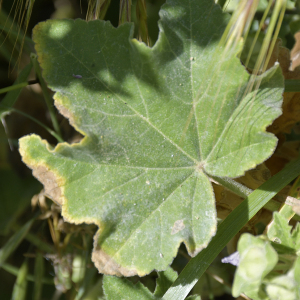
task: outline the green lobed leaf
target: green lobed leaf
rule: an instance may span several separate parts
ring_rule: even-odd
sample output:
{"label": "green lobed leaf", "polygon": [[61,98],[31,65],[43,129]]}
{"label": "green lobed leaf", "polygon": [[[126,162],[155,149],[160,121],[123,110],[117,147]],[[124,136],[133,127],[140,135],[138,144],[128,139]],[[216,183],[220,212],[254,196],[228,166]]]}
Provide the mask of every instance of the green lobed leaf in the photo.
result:
{"label": "green lobed leaf", "polygon": [[253,290],[249,291],[251,290],[248,291],[246,296],[250,298],[250,299],[261,300],[270,300],[268,296],[261,288],[260,290],[256,291],[258,290]]}
{"label": "green lobed leaf", "polygon": [[283,80],[280,69],[276,66],[255,80],[254,85],[261,83],[260,88],[244,96],[249,76],[236,57],[240,48],[224,53],[218,44],[228,18],[212,0],[167,1],[160,14],[161,18],[159,39],[152,49],[132,39],[133,27],[127,23],[115,29],[108,22],[98,21],[87,22],[80,20],[51,20],[37,25],[33,35],[40,64],[49,87],[56,91],[55,104],[60,111],[85,138],[79,143],[72,145],[62,143],[53,148],[35,135],[20,139],[20,150],[24,162],[33,169],[33,173],[44,185],[49,197],[62,205],[62,213],[67,221],[77,223],[96,223],[99,227],[95,240],[92,259],[101,273],[131,276],[137,274],[141,276],[155,270],[165,270],[175,256],[180,243],[184,242],[190,255],[194,256],[209,243],[216,230],[216,217],[214,197],[209,175],[236,177],[263,161],[271,155],[276,145],[276,138],[264,130],[279,115],[282,100]]}
{"label": "green lobed leaf", "polygon": [[[238,278],[240,285],[243,280],[246,282],[246,288],[243,287],[247,296],[253,299],[261,299],[272,300],[281,299],[294,300],[299,299],[300,293],[299,285],[300,279],[300,259],[294,254],[299,252],[299,223],[292,232],[292,226],[289,225],[289,220],[293,214],[292,208],[286,204],[285,204],[278,213],[274,211],[273,220],[268,227],[267,235],[270,240],[275,242],[273,244],[274,249],[278,250],[279,258],[279,262],[271,274],[264,278],[262,277],[260,281],[252,282],[248,278],[247,280]],[[261,260],[267,261],[269,255],[265,253],[265,259],[263,259],[263,254]],[[248,270],[251,270],[251,259],[249,262]],[[284,270],[288,270],[287,274],[281,275]],[[252,268],[258,270],[257,266],[253,265]],[[236,273],[241,277],[240,270]],[[259,259],[255,259],[257,263],[260,264]],[[260,275],[258,271],[256,275]],[[245,286],[245,282],[241,284]]]}
{"label": "green lobed leaf", "polygon": [[243,234],[240,239],[238,243],[238,251],[240,256],[240,260],[239,265],[236,271],[233,285],[232,294],[235,297],[239,296],[242,292],[248,295],[248,292],[254,294],[256,293],[259,294],[259,289],[263,279],[274,267],[278,260],[278,256],[276,252],[273,248],[268,241],[264,241],[257,237],[255,237],[250,234]]}
{"label": "green lobed leaf", "polygon": [[300,253],[300,223],[298,222],[292,232],[292,236],[294,247],[294,249],[296,249],[298,256]]}
{"label": "green lobed leaf", "polygon": [[279,212],[274,212],[273,216],[273,220],[269,226],[268,225],[268,230],[267,235],[269,239],[277,244],[290,248],[290,251],[295,251],[299,256],[300,250],[300,225],[298,222],[294,228],[289,224],[290,217],[293,216],[294,213],[290,205],[285,204]]}
{"label": "green lobed leaf", "polygon": [[266,287],[265,289],[268,295],[270,300],[284,299],[287,300],[295,300],[299,299],[300,295],[300,284],[299,286],[300,279],[299,272],[300,262],[300,258],[298,257],[294,264],[293,268],[286,274],[284,275],[277,276],[273,278],[266,283]]}
{"label": "green lobed leaf", "polygon": [[291,232],[292,228],[293,227],[288,224],[289,221],[283,216],[278,212],[274,212],[273,217],[273,221],[267,233],[268,238],[276,243],[280,244],[293,249],[295,248],[295,244],[293,240]]}
{"label": "green lobed leaf", "polygon": [[294,276],[295,290],[296,298],[300,299],[300,283],[299,285],[300,281],[300,257],[298,256],[294,264]]}

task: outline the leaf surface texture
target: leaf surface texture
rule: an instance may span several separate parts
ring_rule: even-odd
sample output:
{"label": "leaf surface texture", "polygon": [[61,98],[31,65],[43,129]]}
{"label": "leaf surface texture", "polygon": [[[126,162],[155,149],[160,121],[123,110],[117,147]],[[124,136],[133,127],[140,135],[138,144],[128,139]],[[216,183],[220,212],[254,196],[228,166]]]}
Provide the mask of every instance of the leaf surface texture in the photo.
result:
{"label": "leaf surface texture", "polygon": [[277,142],[273,135],[265,132],[265,128],[279,115],[282,98],[283,82],[280,69],[276,66],[258,78],[256,83],[261,82],[260,87],[251,93],[244,93],[250,77],[236,56],[240,48],[224,52],[218,45],[228,18],[213,1],[181,1],[173,0],[166,3],[160,13],[160,37],[152,49],[133,39],[133,25],[125,24],[116,29],[108,21],[50,20],[35,26],[33,37],[44,76],[50,88],[55,91],[55,106],[85,138],[78,144],[61,143],[54,148],[34,135],[20,139],[20,149],[24,162],[33,169],[33,174],[44,184],[47,194],[55,201],[62,205],[62,213],[66,220],[76,223],[96,223],[99,227],[95,240],[92,258],[100,272],[113,275],[144,275],[152,271],[166,269],[176,255],[180,243],[184,242],[190,255],[194,256],[209,243],[216,230],[216,216],[214,195],[209,175],[236,177],[268,158],[273,152]]}

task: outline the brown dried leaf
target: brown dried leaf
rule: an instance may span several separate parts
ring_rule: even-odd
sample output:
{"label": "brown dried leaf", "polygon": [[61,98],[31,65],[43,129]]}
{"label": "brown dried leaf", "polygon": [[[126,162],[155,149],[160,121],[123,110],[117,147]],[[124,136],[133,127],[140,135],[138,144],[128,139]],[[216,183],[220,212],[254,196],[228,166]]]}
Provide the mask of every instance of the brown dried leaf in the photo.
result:
{"label": "brown dried leaf", "polygon": [[[300,121],[300,93],[286,92],[284,94],[284,98],[282,107],[283,111],[282,115],[274,121],[272,125],[268,127],[268,131],[275,134],[284,133],[290,133],[292,128]],[[291,72],[290,67],[290,62],[291,58],[289,49],[281,46],[281,40],[278,40],[275,45],[273,53],[272,53],[269,65],[270,67],[277,61],[278,61],[282,70],[285,79],[300,79],[300,68],[297,68]]]}
{"label": "brown dried leaf", "polygon": [[291,64],[290,69],[291,71],[295,70],[296,67],[300,66],[300,31],[297,31],[294,36],[296,41],[294,46],[292,50],[291,51]]}

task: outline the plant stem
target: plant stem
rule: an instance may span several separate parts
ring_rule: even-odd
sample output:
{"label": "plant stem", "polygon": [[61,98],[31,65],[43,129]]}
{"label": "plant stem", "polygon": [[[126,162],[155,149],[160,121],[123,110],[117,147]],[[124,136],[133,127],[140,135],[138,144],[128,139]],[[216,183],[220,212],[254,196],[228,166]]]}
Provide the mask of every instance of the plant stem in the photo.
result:
{"label": "plant stem", "polygon": [[[231,192],[243,198],[245,198],[249,196],[253,191],[253,190],[236,181],[231,178],[226,177],[220,178],[222,177],[211,176],[211,177],[216,183],[221,185]],[[285,201],[285,204],[284,204],[284,200],[279,197],[275,194],[274,198],[269,201],[264,207],[266,209],[270,211],[275,211],[279,210],[282,205],[286,205],[290,207],[294,204],[290,201],[291,198],[293,202],[295,198],[288,196]],[[295,214],[294,219],[300,221],[300,216],[296,215]]]}
{"label": "plant stem", "polygon": [[20,89],[27,86],[28,84],[28,82],[24,82],[22,83],[21,83],[13,85],[0,89],[0,94],[4,93],[18,89]]}
{"label": "plant stem", "polygon": [[35,118],[19,110],[12,108],[9,109],[13,112],[15,112],[28,118],[42,127],[47,131],[54,137],[56,138],[58,142],[64,142],[64,141],[56,132],[52,130],[48,127]]}
{"label": "plant stem", "polygon": [[40,82],[36,81],[37,80],[31,80],[29,81],[23,82],[16,84],[0,89],[0,94],[5,93],[18,89],[20,89],[29,85],[35,84]]}
{"label": "plant stem", "polygon": [[242,184],[230,178],[226,177],[221,177],[211,176],[212,179],[223,186],[230,191],[241,197],[245,198],[250,195],[253,191]]}

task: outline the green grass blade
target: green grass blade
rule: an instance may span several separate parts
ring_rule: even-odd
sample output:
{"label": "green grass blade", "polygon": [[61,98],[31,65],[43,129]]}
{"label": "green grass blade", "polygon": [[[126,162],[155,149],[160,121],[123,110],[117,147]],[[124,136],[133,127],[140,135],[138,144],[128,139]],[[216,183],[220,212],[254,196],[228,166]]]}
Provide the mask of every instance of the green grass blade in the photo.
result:
{"label": "green grass blade", "polygon": [[146,1],[144,0],[138,0],[136,4],[136,16],[138,23],[138,25],[139,39],[145,43],[145,44],[149,45],[148,25],[147,24],[147,16]]}
{"label": "green grass blade", "polygon": [[11,86],[10,86],[0,89],[0,94],[10,92],[15,90],[19,90],[24,87],[28,85],[28,82],[25,82],[21,83],[15,84]]}
{"label": "green grass blade", "polygon": [[207,248],[201,251],[195,258],[191,259],[179,276],[163,297],[164,300],[180,300],[184,299],[215,258],[226,245],[250,219],[273,197],[296,177],[300,174],[300,157],[298,159],[289,164],[281,171],[268,180],[252,193],[222,222],[218,228],[217,234],[212,239]]}
{"label": "green grass blade", "polygon": [[16,30],[16,27],[15,29],[10,27],[9,28],[4,26],[0,25],[0,28],[1,32],[14,38],[18,39],[19,43],[20,42],[24,39],[24,41],[25,41],[33,45],[34,43],[29,37],[25,36],[22,30]]}
{"label": "green grass blade", "polygon": [[18,246],[25,237],[27,233],[31,227],[34,221],[34,219],[32,219],[26,223],[19,231],[15,233],[1,249],[0,252],[0,268],[1,266],[9,256]]}
{"label": "green grass blade", "polygon": [[[44,241],[42,238],[38,237],[38,235],[28,232],[28,233],[25,238],[28,241],[33,245],[36,246],[39,251],[47,253],[54,253],[55,251],[55,247]],[[12,226],[13,231],[16,232],[20,230],[21,227],[22,226],[16,223]]]}
{"label": "green grass blade", "polygon": [[130,0],[121,0],[120,3],[119,21],[119,25],[120,25],[126,22],[131,22],[131,9],[132,1]]}
{"label": "green grass blade", "polygon": [[11,112],[11,109],[15,103],[18,98],[23,87],[28,85],[27,81],[26,83],[27,78],[29,75],[32,68],[32,63],[29,63],[28,65],[23,68],[18,77],[12,86],[4,88],[0,90],[0,93],[8,92],[5,96],[3,100],[1,102],[0,111],[1,117],[2,117]]}
{"label": "green grass blade", "polygon": [[34,272],[35,282],[34,287],[33,300],[37,300],[41,299],[43,282],[44,268],[44,259],[41,253],[37,253],[36,259],[35,262],[35,268]]}
{"label": "green grass blade", "polygon": [[[92,286],[93,279],[95,276],[97,272],[96,268],[88,268],[86,271],[83,281],[80,286],[78,290],[78,292],[75,298],[75,300],[81,300],[85,299],[84,295],[87,295],[93,288],[93,284]],[[102,287],[102,284],[101,285]]]}
{"label": "green grass blade", "polygon": [[35,118],[19,110],[12,108],[11,107],[11,111],[17,113],[26,117],[36,123],[42,127],[47,131],[54,137],[59,141],[57,142],[64,142],[60,135],[58,135],[55,131],[51,130],[48,126],[45,125],[41,122]]}
{"label": "green grass blade", "polygon": [[35,70],[37,76],[39,80],[43,93],[45,101],[49,111],[53,127],[56,133],[60,138],[60,140],[63,140],[62,137],[59,125],[57,120],[55,111],[53,107],[53,102],[52,98],[49,94],[48,90],[47,85],[42,76],[41,70],[39,65],[37,61],[37,57],[36,55],[32,53],[31,56],[31,61]]}
{"label": "green grass blade", "polygon": [[[3,270],[4,270],[11,274],[15,276],[18,276],[19,269],[9,264],[5,263],[3,263],[2,266]],[[47,277],[43,278],[42,279],[43,284],[52,285],[54,285],[54,281],[53,278]],[[26,280],[33,282],[35,281],[35,277],[31,274],[27,274]]]}
{"label": "green grass blade", "polygon": [[26,295],[27,286],[27,282],[26,278],[28,273],[28,264],[26,259],[19,270],[17,278],[13,289],[12,296],[12,300],[21,300],[25,299]]}

